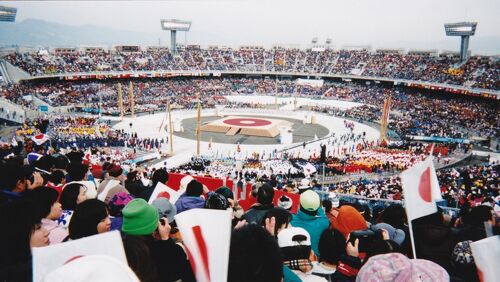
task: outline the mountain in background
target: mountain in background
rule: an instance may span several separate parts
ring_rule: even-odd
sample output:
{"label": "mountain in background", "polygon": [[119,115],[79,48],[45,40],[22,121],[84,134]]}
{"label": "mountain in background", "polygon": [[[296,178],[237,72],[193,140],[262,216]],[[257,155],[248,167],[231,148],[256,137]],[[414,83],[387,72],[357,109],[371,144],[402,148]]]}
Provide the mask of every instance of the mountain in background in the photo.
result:
{"label": "mountain in background", "polygon": [[[117,30],[93,25],[73,26],[33,19],[27,19],[21,22],[0,24],[0,46],[11,46],[15,45],[24,46],[93,46],[134,45],[153,46],[158,45],[158,40],[161,39],[161,45],[168,46],[170,42],[170,33],[161,31],[153,32],[144,32]],[[363,42],[362,37],[354,44],[345,44],[333,42],[334,48],[338,49],[344,46],[355,45],[370,45],[374,48],[393,48],[411,50],[426,50],[430,49],[458,51],[460,43],[459,38],[442,40],[438,42],[417,42],[395,38],[390,42]],[[276,42],[267,42],[255,43],[257,36],[252,36],[252,41],[248,42],[249,34],[240,34],[236,36],[225,36],[209,30],[195,33],[189,32],[189,44],[237,46],[246,45],[255,45],[269,47],[276,45]],[[470,48],[473,54],[499,55],[500,37],[471,37]],[[184,36],[178,36],[178,43],[184,43]]]}
{"label": "mountain in background", "polygon": [[158,45],[158,35],[140,32],[115,30],[108,28],[91,25],[77,26],[72,26],[49,22],[36,19],[28,19],[21,22],[12,24],[3,22],[0,26],[0,45],[5,46],[17,45],[24,46],[66,46],[89,45],[140,45]]}

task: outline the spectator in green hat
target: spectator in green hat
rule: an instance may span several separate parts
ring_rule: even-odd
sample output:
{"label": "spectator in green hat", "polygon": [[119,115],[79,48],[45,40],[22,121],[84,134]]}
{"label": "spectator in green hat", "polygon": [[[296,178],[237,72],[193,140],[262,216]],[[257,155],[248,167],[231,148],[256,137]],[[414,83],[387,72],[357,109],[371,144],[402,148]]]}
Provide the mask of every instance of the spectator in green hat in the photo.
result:
{"label": "spectator in green hat", "polygon": [[159,218],[159,212],[157,208],[149,204],[144,199],[138,198],[129,202],[122,211],[123,217],[123,221],[122,232],[127,235],[125,239],[135,236],[139,237],[145,242],[148,247],[151,260],[155,265],[155,270],[161,281],[175,281],[179,280],[186,281],[195,281],[194,275],[188,262],[186,254],[181,246],[177,244],[170,237],[170,233],[171,227],[167,218]]}

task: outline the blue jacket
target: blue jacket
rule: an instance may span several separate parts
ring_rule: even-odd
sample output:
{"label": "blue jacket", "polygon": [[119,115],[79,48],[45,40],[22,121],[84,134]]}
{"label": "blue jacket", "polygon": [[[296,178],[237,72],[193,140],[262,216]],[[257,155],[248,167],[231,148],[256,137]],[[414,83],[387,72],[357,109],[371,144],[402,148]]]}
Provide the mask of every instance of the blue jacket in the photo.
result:
{"label": "blue jacket", "polygon": [[[200,197],[188,196],[184,193],[178,198],[178,199],[175,204],[177,210],[177,214],[181,213],[181,212],[196,208],[203,208],[206,200]],[[207,193],[207,197],[214,192],[211,192],[211,191]]]}
{"label": "blue jacket", "polygon": [[318,247],[320,238],[323,231],[328,228],[330,223],[324,212],[323,208],[319,208],[316,216],[309,215],[305,213],[299,209],[297,214],[293,215],[291,225],[295,227],[300,227],[306,230],[309,234],[311,238],[311,247],[315,254],[319,257],[319,252]]}
{"label": "blue jacket", "polygon": [[285,266],[283,266],[283,282],[300,282],[302,281],[289,267]]}

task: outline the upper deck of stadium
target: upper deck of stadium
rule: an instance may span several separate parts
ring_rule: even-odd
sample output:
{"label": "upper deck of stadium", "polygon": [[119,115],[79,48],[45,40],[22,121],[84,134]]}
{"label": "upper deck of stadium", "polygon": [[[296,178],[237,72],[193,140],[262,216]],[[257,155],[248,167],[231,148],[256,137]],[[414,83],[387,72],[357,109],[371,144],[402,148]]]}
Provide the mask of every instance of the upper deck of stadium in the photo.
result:
{"label": "upper deck of stadium", "polygon": [[498,56],[471,56],[466,63],[460,64],[459,54],[452,52],[440,52],[433,50],[371,49],[367,47],[361,48],[337,50],[323,47],[317,47],[304,49],[278,46],[267,48],[256,46],[227,47],[219,46],[180,45],[177,54],[173,55],[169,48],[156,46],[115,46],[111,48],[97,47],[56,47],[41,49],[22,48],[3,53],[5,60],[30,74],[29,79],[51,78],[76,79],[88,79],[144,77],[193,76],[219,76],[227,74],[243,74],[297,76],[388,81],[398,84],[468,94],[473,93],[485,96],[498,96],[500,88],[500,62]]}

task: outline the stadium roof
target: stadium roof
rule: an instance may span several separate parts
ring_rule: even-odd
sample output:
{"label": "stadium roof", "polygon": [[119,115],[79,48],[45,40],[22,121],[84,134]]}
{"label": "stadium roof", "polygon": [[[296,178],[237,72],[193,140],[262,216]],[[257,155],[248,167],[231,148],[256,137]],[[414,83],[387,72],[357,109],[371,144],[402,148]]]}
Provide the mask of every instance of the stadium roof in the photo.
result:
{"label": "stadium roof", "polygon": [[8,7],[4,6],[0,6],[0,21],[10,22],[14,22],[16,17],[17,12],[17,8]]}

